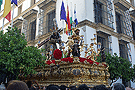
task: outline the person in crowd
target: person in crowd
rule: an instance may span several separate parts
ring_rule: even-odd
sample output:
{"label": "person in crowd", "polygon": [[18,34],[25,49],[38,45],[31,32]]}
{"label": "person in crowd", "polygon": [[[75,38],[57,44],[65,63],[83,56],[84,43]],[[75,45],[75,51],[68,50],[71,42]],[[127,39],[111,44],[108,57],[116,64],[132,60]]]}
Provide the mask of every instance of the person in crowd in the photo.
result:
{"label": "person in crowd", "polygon": [[[34,86],[33,84],[32,86],[32,81],[29,81],[26,83],[29,89],[30,90],[39,90],[39,88]],[[34,82],[34,81],[33,80],[33,82]]]}
{"label": "person in crowd", "polygon": [[48,87],[44,90],[60,90],[60,88],[56,85],[51,85],[47,86]]}
{"label": "person in crowd", "polygon": [[94,90],[108,90],[108,88],[104,85],[98,85],[96,86],[95,86],[91,89]]}
{"label": "person in crowd", "polygon": [[112,88],[112,90],[125,90],[125,86],[123,84],[119,83],[115,83]]}
{"label": "person in crowd", "polygon": [[60,90],[66,90],[66,88],[69,88],[67,86],[63,85],[61,85],[60,88]]}
{"label": "person in crowd", "polygon": [[89,90],[88,86],[85,84],[83,84],[79,86],[78,89],[79,90]]}
{"label": "person in crowd", "polygon": [[131,88],[127,87],[126,86],[126,90],[133,90]]}
{"label": "person in crowd", "polygon": [[76,86],[71,86],[70,85],[69,90],[77,90]]}
{"label": "person in crowd", "polygon": [[7,90],[29,90],[27,84],[25,82],[17,80],[12,80],[11,82],[10,80],[7,86]]}

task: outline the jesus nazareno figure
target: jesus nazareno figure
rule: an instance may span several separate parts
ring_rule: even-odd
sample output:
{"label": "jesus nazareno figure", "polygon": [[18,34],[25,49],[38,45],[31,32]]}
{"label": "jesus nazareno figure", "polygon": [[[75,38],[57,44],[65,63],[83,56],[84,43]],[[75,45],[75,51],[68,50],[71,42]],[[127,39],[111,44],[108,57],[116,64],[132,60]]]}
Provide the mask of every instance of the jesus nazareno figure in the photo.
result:
{"label": "jesus nazareno figure", "polygon": [[74,44],[72,49],[73,51],[72,50],[72,55],[75,57],[80,57],[80,47],[79,49],[80,44],[79,46],[80,38],[79,34],[80,30],[78,29],[77,29],[73,32],[75,32],[74,36],[73,34],[72,37],[74,41]]}

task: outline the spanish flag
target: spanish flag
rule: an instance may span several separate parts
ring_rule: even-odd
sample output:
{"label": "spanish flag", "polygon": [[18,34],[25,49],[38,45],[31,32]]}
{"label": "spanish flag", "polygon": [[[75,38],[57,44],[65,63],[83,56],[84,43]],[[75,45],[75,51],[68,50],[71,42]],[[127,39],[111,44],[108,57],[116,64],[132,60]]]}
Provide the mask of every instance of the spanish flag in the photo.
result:
{"label": "spanish flag", "polygon": [[67,7],[67,18],[66,29],[66,33],[68,36],[68,31],[71,30],[71,26],[69,17],[69,13],[68,4]]}
{"label": "spanish flag", "polygon": [[11,17],[11,1],[9,0],[5,0],[4,10],[3,17],[6,18],[10,23]]}

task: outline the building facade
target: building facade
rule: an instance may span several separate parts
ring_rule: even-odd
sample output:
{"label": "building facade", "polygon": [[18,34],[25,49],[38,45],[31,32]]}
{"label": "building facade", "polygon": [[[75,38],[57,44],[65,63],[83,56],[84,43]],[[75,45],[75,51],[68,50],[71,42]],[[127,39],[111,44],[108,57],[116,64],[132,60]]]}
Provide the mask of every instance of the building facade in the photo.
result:
{"label": "building facade", "polygon": [[[74,15],[74,10],[76,7],[76,16],[78,20],[78,24],[77,26],[80,30],[80,35],[84,35],[84,39],[85,43],[89,44],[93,41],[89,40],[94,37],[92,36],[97,33],[97,42],[101,42],[102,46],[103,47],[104,47],[106,52],[110,53],[113,55],[115,53],[119,56],[120,56],[128,60],[134,65],[135,63],[135,0],[67,0],[63,0],[65,7],[66,10],[68,4],[69,8],[69,16],[75,18]],[[14,10],[13,23],[13,27],[16,26],[20,31],[20,32],[25,34],[29,46],[35,46],[49,37],[52,33],[49,29],[53,29],[54,25],[53,21],[55,17],[57,21],[58,28],[64,28],[66,27],[66,23],[62,21],[60,21],[60,12],[61,8],[62,0],[18,0],[18,6],[16,6]],[[4,0],[3,3],[1,7],[0,16],[0,30],[2,30],[3,20],[2,13],[3,15],[4,4]],[[5,21],[4,28],[4,32],[6,32],[6,28],[12,24],[6,20]],[[62,40],[66,41],[68,37],[68,35],[64,34],[64,39],[62,33],[61,32],[62,38]],[[41,47],[46,49],[50,46],[48,42]],[[131,82],[131,86],[135,88],[134,84],[132,83]],[[83,57],[84,53],[84,52],[80,53]],[[13,6],[12,5],[12,9],[11,14],[13,10]]]}

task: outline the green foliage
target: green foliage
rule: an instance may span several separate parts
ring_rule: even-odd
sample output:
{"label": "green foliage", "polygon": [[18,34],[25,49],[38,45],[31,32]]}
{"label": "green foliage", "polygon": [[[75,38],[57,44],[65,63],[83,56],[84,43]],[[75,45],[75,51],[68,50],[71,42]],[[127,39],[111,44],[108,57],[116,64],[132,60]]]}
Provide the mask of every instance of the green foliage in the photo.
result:
{"label": "green foliage", "polygon": [[[121,78],[126,80],[127,81],[133,80],[134,74],[134,69],[130,67],[133,65],[127,60],[123,59],[122,57],[118,57],[116,53],[115,52],[113,56],[110,56],[112,55],[108,53],[108,55],[106,52],[106,60],[105,60],[107,64],[108,62],[109,67],[110,79],[113,80],[114,80],[120,77]],[[100,62],[101,62],[101,56],[100,54],[97,58],[97,61]]]}
{"label": "green foliage", "polygon": [[39,66],[41,67],[45,65],[43,64],[45,64],[43,59],[46,59],[44,58],[46,57],[41,55],[41,50],[40,50],[36,47],[31,46],[27,46],[27,40],[26,42],[24,34],[21,35],[19,30],[16,28],[14,28],[11,30],[10,26],[7,30],[7,31],[4,35],[2,31],[0,33],[0,67],[1,65],[0,72],[7,74],[6,75],[6,77],[10,77],[9,74],[13,75],[17,77],[19,74],[21,70],[24,74],[25,75],[32,74],[30,73],[35,73],[34,67],[39,67]]}

